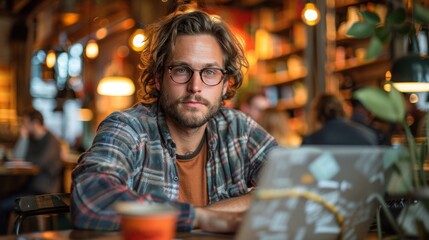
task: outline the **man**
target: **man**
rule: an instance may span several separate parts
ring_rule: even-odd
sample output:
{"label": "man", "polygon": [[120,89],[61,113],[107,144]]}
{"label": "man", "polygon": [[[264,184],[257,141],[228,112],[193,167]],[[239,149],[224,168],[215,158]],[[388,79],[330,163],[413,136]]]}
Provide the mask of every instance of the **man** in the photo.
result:
{"label": "man", "polygon": [[72,202],[71,206],[73,223],[76,228],[86,229],[115,230],[119,228],[119,220],[114,208],[116,201],[164,202],[178,207],[180,211],[178,222],[178,231],[188,231],[194,228],[216,232],[234,232],[239,225],[242,214],[249,206],[251,189],[255,186],[256,179],[270,149],[276,146],[274,138],[243,113],[223,106],[225,100],[232,98],[242,82],[242,68],[248,66],[240,43],[222,21],[201,11],[173,13],[158,23],[150,26],[145,30],[148,38],[141,56],[142,70],[140,95],[142,102],[125,111],[112,113],[100,125],[91,148],[81,156],[73,173]]}
{"label": "man", "polygon": [[59,140],[45,127],[43,115],[38,110],[30,110],[24,114],[21,128],[19,141],[15,147],[15,157],[23,157],[25,161],[30,162],[39,167],[40,173],[30,179],[24,189],[16,189],[15,193],[0,201],[1,227],[1,234],[6,233],[8,216],[13,210],[15,198],[20,196],[42,194],[60,192],[62,162],[61,159],[61,145]]}
{"label": "man", "polygon": [[370,130],[346,119],[345,112],[342,101],[336,95],[325,93],[320,95],[315,99],[313,111],[315,115],[316,121],[322,126],[318,130],[309,135],[304,137],[302,143],[304,145],[377,145],[377,136]]}

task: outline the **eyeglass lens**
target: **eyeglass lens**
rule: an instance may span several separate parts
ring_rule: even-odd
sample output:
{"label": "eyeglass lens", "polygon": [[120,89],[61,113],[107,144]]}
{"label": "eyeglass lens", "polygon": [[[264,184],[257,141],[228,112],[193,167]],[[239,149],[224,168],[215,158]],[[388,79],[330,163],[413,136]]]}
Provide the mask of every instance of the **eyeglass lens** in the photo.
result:
{"label": "eyeglass lens", "polygon": [[217,68],[204,68],[200,70],[195,70],[188,66],[171,66],[173,67],[169,67],[170,72],[170,76],[174,82],[179,83],[187,83],[192,77],[195,71],[199,72],[201,78],[203,82],[207,85],[212,86],[216,85],[220,83],[222,79],[224,74],[221,69]]}

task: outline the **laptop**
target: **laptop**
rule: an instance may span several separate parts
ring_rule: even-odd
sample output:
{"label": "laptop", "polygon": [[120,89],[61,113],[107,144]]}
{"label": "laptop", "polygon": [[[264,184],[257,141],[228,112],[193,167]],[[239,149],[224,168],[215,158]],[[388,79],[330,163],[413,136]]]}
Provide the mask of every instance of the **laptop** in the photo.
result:
{"label": "laptop", "polygon": [[236,239],[243,240],[262,239],[266,240],[289,239],[297,240],[306,239],[363,239],[367,233],[371,224],[375,219],[375,210],[378,205],[374,194],[384,195],[385,182],[383,164],[386,148],[379,147],[345,146],[306,146],[294,149],[279,147],[274,149],[269,155],[269,159],[261,171],[258,186],[254,191],[252,202],[236,235]]}

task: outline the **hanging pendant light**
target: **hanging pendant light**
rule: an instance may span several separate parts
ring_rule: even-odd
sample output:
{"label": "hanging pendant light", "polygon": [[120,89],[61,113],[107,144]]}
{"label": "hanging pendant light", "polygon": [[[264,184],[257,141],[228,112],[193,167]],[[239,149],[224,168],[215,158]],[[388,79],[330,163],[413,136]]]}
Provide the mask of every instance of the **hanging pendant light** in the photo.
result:
{"label": "hanging pendant light", "polygon": [[409,53],[399,58],[394,61],[391,67],[391,81],[398,90],[402,92],[429,92],[429,59],[427,55],[423,55],[420,53],[419,44],[416,33],[411,33],[408,37],[409,48]]}
{"label": "hanging pendant light", "polygon": [[69,26],[74,24],[77,23],[80,17],[80,15],[77,11],[77,4],[76,0],[64,0],[59,3],[61,4],[60,11],[60,19],[63,25],[65,26]]}
{"label": "hanging pendant light", "polygon": [[404,92],[429,92],[429,57],[416,54],[409,54],[398,59],[392,64],[391,71],[391,80],[393,84],[399,91]]}
{"label": "hanging pendant light", "polygon": [[106,77],[101,79],[97,87],[97,90],[98,94],[102,95],[111,96],[129,96],[135,93],[135,87],[133,81],[129,78],[121,76],[108,76]]}

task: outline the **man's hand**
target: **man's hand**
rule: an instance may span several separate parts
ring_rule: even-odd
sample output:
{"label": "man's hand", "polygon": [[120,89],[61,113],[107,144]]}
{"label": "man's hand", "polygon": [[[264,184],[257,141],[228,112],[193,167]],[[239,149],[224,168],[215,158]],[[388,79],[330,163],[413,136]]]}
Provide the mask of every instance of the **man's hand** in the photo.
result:
{"label": "man's hand", "polygon": [[245,212],[248,208],[250,204],[252,197],[251,191],[247,194],[237,197],[224,200],[210,205],[203,208],[196,208],[196,216],[193,224],[193,228],[198,228],[204,231],[210,232],[229,233],[236,232],[238,229],[243,219]]}
{"label": "man's hand", "polygon": [[244,212],[224,212],[212,210],[204,208],[196,208],[196,216],[193,224],[193,228],[197,228],[207,232],[230,233],[236,232],[241,224],[244,214]]}

